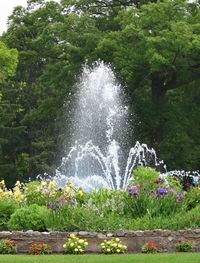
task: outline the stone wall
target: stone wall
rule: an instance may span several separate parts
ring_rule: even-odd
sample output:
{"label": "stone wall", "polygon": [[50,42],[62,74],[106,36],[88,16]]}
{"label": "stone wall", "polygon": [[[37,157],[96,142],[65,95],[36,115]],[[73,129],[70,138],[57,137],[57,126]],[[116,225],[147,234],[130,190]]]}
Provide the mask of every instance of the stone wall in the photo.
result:
{"label": "stone wall", "polygon": [[[80,231],[81,232],[72,232],[78,236],[78,237],[87,239],[89,243],[86,252],[91,253],[100,253],[100,244],[103,240],[112,238],[113,237],[118,237],[126,244],[128,248],[128,252],[132,252],[134,253],[141,252],[141,248],[144,243],[150,240],[154,241],[157,244],[159,244],[161,252],[172,252],[176,251],[175,246],[177,240],[191,240],[193,243],[193,251],[195,252],[200,251],[200,229],[193,230],[187,230],[173,231],[165,230],[143,231],[126,231],[104,232],[100,233]],[[0,232],[0,239],[8,238],[16,241],[18,246],[18,253],[27,253],[28,247],[34,242],[40,241],[47,243],[52,246],[54,253],[63,253],[63,245],[70,233],[68,232],[59,232],[55,231],[49,232],[38,232],[30,230],[25,232],[19,231],[7,232],[9,231]]]}

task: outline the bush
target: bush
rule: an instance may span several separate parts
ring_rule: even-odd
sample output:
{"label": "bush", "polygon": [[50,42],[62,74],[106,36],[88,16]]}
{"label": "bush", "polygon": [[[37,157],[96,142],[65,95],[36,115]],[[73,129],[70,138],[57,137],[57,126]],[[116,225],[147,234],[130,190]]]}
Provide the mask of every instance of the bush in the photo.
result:
{"label": "bush", "polygon": [[47,244],[43,242],[35,242],[37,243],[33,243],[29,248],[28,253],[34,255],[38,255],[51,254],[52,252],[52,251],[51,247]]}
{"label": "bush", "polygon": [[56,211],[52,211],[50,216],[48,215],[44,218],[47,228],[52,230],[67,231],[78,231],[82,230],[91,231],[99,231],[103,229],[106,224],[106,218],[101,217],[97,215],[94,211],[89,210],[88,208],[78,207],[72,207],[66,206]]}
{"label": "bush", "polygon": [[77,237],[73,234],[71,234],[69,239],[68,240],[63,246],[65,253],[74,254],[81,254],[85,252],[86,247],[88,244],[87,240],[85,239],[81,239]]}
{"label": "bush", "polygon": [[102,253],[107,254],[112,254],[116,253],[118,254],[123,253],[127,250],[127,246],[123,245],[120,239],[118,238],[114,238],[110,240],[103,240],[105,241],[101,243],[101,249]]}
{"label": "bush", "polygon": [[8,226],[9,230],[31,230],[29,229],[36,231],[45,231],[46,229],[45,221],[44,218],[50,216],[50,214],[49,210],[45,207],[39,206],[35,204],[29,206],[21,208],[16,210],[14,214],[12,214],[10,219],[8,223]]}
{"label": "bush", "polygon": [[85,202],[85,207],[87,207],[92,210],[98,214],[102,216],[106,216],[112,214],[123,215],[124,213],[124,200],[126,195],[127,197],[127,193],[121,190],[115,190],[101,189],[97,190],[99,191],[94,191],[89,194],[88,195],[88,199],[86,203]]}
{"label": "bush", "polygon": [[192,242],[188,240],[184,241],[185,240],[178,240],[178,242],[176,244],[176,248],[178,252],[190,252],[192,249]]}
{"label": "bush", "polygon": [[40,190],[40,182],[38,181],[34,181],[26,184],[24,188],[24,192],[26,197],[26,204],[29,205],[36,204],[40,206],[45,206],[47,205],[47,201],[48,199],[46,194],[42,194],[44,193]]}
{"label": "bush", "polygon": [[0,254],[13,254],[17,252],[17,248],[16,243],[14,240],[4,239],[5,240],[0,240]]}
{"label": "bush", "polygon": [[157,246],[153,241],[149,241],[143,245],[142,248],[142,253],[151,254],[155,254],[159,252],[158,248],[158,244]]}
{"label": "bush", "polygon": [[0,199],[0,230],[7,230],[7,224],[11,216],[17,208],[17,204],[16,204],[15,200],[11,199]]}
{"label": "bush", "polygon": [[155,181],[159,179],[159,173],[154,169],[153,168],[140,166],[141,167],[136,168],[133,172],[133,181],[134,185],[135,185],[139,184],[141,188],[146,188],[147,190],[151,190],[153,189],[155,185]]}
{"label": "bush", "polygon": [[[147,214],[151,217],[168,216],[175,213],[179,212],[184,208],[184,204],[182,199],[182,194],[179,194],[179,199],[180,200],[176,200],[178,195],[176,193],[172,193],[168,191],[164,188],[158,187],[157,191],[153,191],[149,192],[145,190],[138,191],[137,195],[133,196],[127,195],[125,199],[124,198],[125,202],[124,210],[125,214],[134,218],[142,217],[146,215]],[[165,194],[160,194],[162,193],[161,191],[165,192]]]}
{"label": "bush", "polygon": [[200,187],[192,187],[187,193],[185,197],[185,203],[188,210],[189,208],[189,210],[197,206],[198,205],[200,205]]}

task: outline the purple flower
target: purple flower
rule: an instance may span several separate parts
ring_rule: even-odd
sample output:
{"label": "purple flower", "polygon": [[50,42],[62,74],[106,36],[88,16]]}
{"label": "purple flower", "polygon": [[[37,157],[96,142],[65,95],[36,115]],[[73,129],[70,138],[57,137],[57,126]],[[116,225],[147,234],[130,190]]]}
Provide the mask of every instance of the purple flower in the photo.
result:
{"label": "purple flower", "polygon": [[137,196],[139,191],[140,185],[135,185],[137,186],[131,185],[128,190],[129,193],[132,197],[136,197]]}
{"label": "purple flower", "polygon": [[178,202],[182,201],[182,200],[184,196],[184,195],[180,193],[176,195],[176,201]]}
{"label": "purple flower", "polygon": [[167,190],[164,188],[159,187],[157,190],[157,195],[160,196],[165,196],[167,194]]}
{"label": "purple flower", "polygon": [[53,204],[49,202],[48,205],[50,209],[55,210],[56,210],[56,206]]}

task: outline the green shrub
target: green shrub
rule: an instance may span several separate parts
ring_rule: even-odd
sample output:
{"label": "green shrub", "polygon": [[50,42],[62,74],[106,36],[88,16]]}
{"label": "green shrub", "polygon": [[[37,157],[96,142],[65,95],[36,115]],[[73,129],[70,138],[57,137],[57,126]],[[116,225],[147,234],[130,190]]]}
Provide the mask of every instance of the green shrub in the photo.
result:
{"label": "green shrub", "polygon": [[106,224],[106,218],[101,217],[95,213],[95,212],[83,207],[73,207],[65,206],[56,211],[52,211],[50,217],[49,215],[45,216],[45,223],[48,229],[54,230],[67,231],[76,231],[80,230],[95,231],[99,231],[103,229]]}
{"label": "green shrub", "polygon": [[192,242],[188,240],[178,240],[178,242],[176,244],[176,248],[178,252],[190,252],[192,249]]}
{"label": "green shrub", "polygon": [[185,203],[188,210],[189,210],[197,206],[198,205],[200,205],[200,188],[198,187],[192,187],[187,193],[185,197]]}
{"label": "green shrub", "polygon": [[46,227],[44,218],[49,216],[50,214],[49,210],[45,207],[39,206],[37,204],[33,204],[33,205],[28,206],[18,209],[12,214],[10,219],[8,223],[8,226],[9,230],[29,230],[42,231],[46,230]]}
{"label": "green shrub", "polygon": [[17,208],[18,207],[16,202],[14,201],[16,200],[10,199],[0,199],[0,230],[7,230],[7,224],[11,216]]}
{"label": "green shrub", "polygon": [[2,240],[0,240],[0,254],[13,254],[17,252],[17,248],[16,243],[14,240],[4,239]]}
{"label": "green shrub", "polygon": [[123,215],[124,213],[125,198],[127,195],[127,193],[121,190],[114,190],[102,189],[97,190],[99,191],[94,191],[89,194],[88,195],[88,199],[86,203],[85,202],[85,207],[94,211],[98,214],[102,216],[110,215],[111,213],[119,215]]}
{"label": "green shrub", "polygon": [[146,190],[153,190],[155,187],[155,182],[159,177],[159,173],[154,169],[153,168],[140,166],[141,167],[136,168],[133,172],[133,183],[136,184],[134,185],[139,184],[141,188],[146,188]]}
{"label": "green shrub", "polygon": [[47,205],[47,196],[44,195],[40,190],[40,182],[38,181],[32,181],[34,182],[27,183],[24,188],[24,192],[26,197],[26,204],[29,205],[36,204],[40,206],[44,206]]}
{"label": "green shrub", "polygon": [[131,197],[128,194],[124,200],[124,211],[125,215],[131,216],[132,218],[136,218],[145,216],[147,214],[151,216],[152,217],[167,216],[172,215],[176,213],[181,211],[184,207],[184,205],[183,201],[177,201],[176,198],[176,194],[172,193],[169,193],[164,196],[160,196],[155,193],[157,192],[150,193],[145,190],[141,190],[135,197]]}

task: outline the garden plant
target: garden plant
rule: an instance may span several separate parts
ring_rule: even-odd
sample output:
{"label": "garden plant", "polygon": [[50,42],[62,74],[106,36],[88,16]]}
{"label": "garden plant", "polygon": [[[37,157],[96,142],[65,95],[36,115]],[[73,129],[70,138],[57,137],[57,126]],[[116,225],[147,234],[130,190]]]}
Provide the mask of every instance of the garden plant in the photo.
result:
{"label": "garden plant", "polygon": [[178,240],[176,244],[176,248],[178,252],[190,252],[192,249],[192,242],[188,240]]}
{"label": "garden plant", "polygon": [[125,253],[127,249],[127,246],[123,244],[122,243],[120,239],[118,238],[114,238],[110,240],[103,240],[105,241],[101,243],[101,249],[102,253],[107,254],[113,254],[117,253],[118,254]]}
{"label": "garden plant", "polygon": [[58,188],[54,180],[44,181],[45,180],[30,182],[25,184],[17,182],[14,188],[10,190],[6,187],[5,182],[1,180],[0,187],[0,228],[3,230],[27,230],[48,231],[52,230],[69,231],[85,230],[90,231],[115,230],[122,229],[126,230],[165,229],[175,229],[196,228],[200,227],[200,210],[199,199],[200,193],[199,180],[194,184],[191,183],[189,188],[185,189],[185,182],[177,176],[169,176],[165,178],[160,177],[160,174],[152,168],[138,167],[133,173],[133,178],[130,182],[127,191],[102,189],[85,193],[82,189],[76,189],[70,181],[62,188]]}
{"label": "garden plant", "polygon": [[2,239],[1,241],[0,239],[0,254],[13,254],[17,252],[17,245],[15,241],[13,240],[6,239]]}
{"label": "garden plant", "polygon": [[32,244],[29,248],[28,253],[34,255],[45,255],[50,254],[52,253],[52,249],[49,245],[44,242],[36,242]]}
{"label": "garden plant", "polygon": [[76,235],[72,234],[70,234],[69,238],[65,244],[63,245],[64,251],[65,253],[72,254],[82,254],[84,253],[86,248],[88,244],[87,240],[85,239],[78,238]]}
{"label": "garden plant", "polygon": [[142,253],[149,254],[155,254],[159,252],[159,246],[152,241],[149,241],[143,245],[142,248]]}

